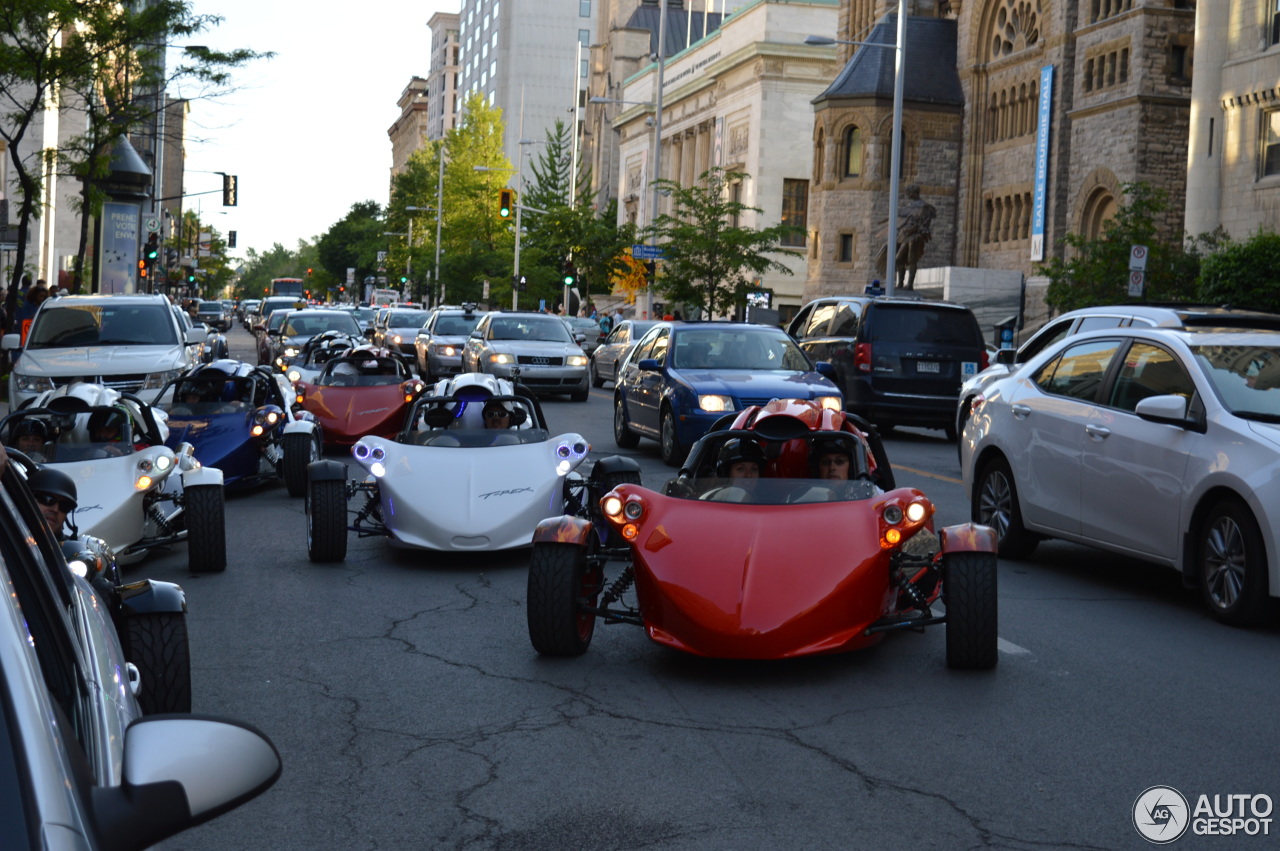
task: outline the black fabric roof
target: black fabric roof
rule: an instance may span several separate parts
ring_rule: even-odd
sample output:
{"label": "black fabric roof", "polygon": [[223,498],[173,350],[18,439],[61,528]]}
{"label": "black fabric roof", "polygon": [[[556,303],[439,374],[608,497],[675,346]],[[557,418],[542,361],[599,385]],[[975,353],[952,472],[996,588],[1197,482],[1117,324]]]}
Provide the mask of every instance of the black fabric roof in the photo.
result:
{"label": "black fabric roof", "polygon": [[[904,102],[963,106],[964,97],[957,70],[957,22],[949,19],[909,16],[906,29],[906,60]],[[860,46],[828,89],[812,101],[816,104],[834,98],[873,97],[892,99],[894,94],[896,50]],[[876,44],[897,45],[897,14],[884,16],[875,26],[865,41]]]}
{"label": "black fabric roof", "polygon": [[[698,42],[706,33],[717,31],[724,16],[721,12],[705,13],[697,10],[693,11],[691,25],[686,19],[690,13],[686,10],[668,7],[666,25],[665,51],[668,58],[689,46],[685,43],[687,27],[691,26],[691,37],[693,42]],[[650,30],[650,55],[656,54],[658,49],[658,33],[661,9],[657,6],[640,5],[636,8],[626,25],[627,28]]]}

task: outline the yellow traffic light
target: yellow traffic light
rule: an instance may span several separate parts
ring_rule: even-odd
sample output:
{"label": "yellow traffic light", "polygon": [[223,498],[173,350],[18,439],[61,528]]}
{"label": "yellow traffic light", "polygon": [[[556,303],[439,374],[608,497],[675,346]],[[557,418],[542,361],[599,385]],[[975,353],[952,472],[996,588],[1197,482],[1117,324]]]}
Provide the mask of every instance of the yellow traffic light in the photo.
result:
{"label": "yellow traffic light", "polygon": [[507,218],[511,216],[514,210],[514,192],[510,189],[501,189],[499,195],[499,213],[500,217]]}

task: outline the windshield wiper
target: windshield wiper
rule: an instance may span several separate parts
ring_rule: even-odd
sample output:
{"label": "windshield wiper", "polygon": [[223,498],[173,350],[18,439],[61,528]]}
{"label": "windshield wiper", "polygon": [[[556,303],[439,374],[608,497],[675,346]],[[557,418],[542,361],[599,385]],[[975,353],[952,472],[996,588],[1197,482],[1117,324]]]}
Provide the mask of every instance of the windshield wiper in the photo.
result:
{"label": "windshield wiper", "polygon": [[1234,410],[1234,415],[1243,419],[1260,422],[1280,424],[1280,413],[1273,413],[1257,411],[1241,410]]}

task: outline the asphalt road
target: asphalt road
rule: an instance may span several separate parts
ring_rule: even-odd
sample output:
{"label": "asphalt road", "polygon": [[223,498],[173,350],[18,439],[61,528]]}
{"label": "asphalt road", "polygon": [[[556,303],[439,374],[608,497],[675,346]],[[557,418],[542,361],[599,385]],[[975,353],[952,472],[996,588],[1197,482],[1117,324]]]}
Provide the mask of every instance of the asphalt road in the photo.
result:
{"label": "asphalt road", "polygon": [[[285,772],[274,789],[240,809],[164,844],[168,849],[401,849],[1146,848],[1133,823],[1134,800],[1150,786],[1172,785],[1194,806],[1198,795],[1279,795],[1275,707],[1280,704],[1280,625],[1248,632],[1216,625],[1172,573],[1070,545],[1047,543],[1028,562],[1000,562],[1001,659],[994,672],[951,672],[945,667],[943,629],[891,635],[880,646],[857,653],[777,663],[728,662],[687,657],[651,644],[635,626],[599,627],[589,653],[578,659],[540,659],[529,646],[524,615],[527,554],[443,556],[392,550],[378,539],[352,540],[344,564],[314,565],[305,556],[303,505],[278,485],[227,500],[230,565],[224,575],[190,576],[183,547],[130,568],[130,574],[182,582],[189,595],[195,711],[245,719],[270,735],[282,753]],[[887,442],[900,484],[920,487],[938,503],[940,525],[968,519],[953,447],[938,432],[901,430]],[[617,451],[611,436],[611,384],[583,403],[545,402],[552,429],[585,433],[596,457]],[[1189,830],[1176,848],[1274,847],[1272,837],[1195,836]],[[635,449],[647,485],[668,476],[653,442]],[[248,334],[232,331],[233,352],[248,355]]]}

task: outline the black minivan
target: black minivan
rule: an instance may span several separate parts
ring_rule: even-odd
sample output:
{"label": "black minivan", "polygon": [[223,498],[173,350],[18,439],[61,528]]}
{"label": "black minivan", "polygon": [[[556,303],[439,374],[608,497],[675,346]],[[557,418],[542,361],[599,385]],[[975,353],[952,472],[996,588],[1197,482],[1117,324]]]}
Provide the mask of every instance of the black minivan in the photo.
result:
{"label": "black minivan", "polygon": [[949,439],[955,440],[955,411],[961,382],[988,366],[987,350],[979,324],[970,308],[956,303],[897,297],[835,296],[818,298],[803,307],[786,329],[813,361],[831,362],[844,395],[845,409],[869,419],[883,432],[901,424],[943,429]]}

